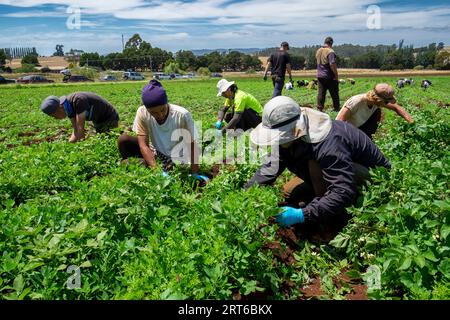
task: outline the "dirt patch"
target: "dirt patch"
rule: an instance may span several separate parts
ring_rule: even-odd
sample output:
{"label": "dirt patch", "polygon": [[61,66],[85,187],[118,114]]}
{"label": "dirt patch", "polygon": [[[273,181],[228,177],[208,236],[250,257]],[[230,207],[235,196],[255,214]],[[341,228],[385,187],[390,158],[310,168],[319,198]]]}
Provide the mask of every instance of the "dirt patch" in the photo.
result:
{"label": "dirt patch", "polygon": [[39,131],[35,130],[37,131],[22,132],[18,134],[18,137],[30,137],[35,135],[39,133]]}
{"label": "dirt patch", "polygon": [[[352,279],[347,275],[344,269],[339,276],[333,279],[334,284],[338,290],[345,286],[350,288],[350,292],[344,295],[346,300],[368,300],[367,290],[367,286],[363,284],[361,279]],[[301,294],[302,294],[299,298],[300,300],[319,299],[327,294],[321,289],[321,277],[316,277],[310,284],[300,289]]]}
{"label": "dirt patch", "polygon": [[301,300],[317,299],[325,295],[321,288],[321,280],[319,276],[312,281],[312,283],[300,289],[301,294],[303,295],[298,299]]}
{"label": "dirt patch", "polygon": [[286,265],[291,265],[295,264],[296,260],[294,256],[294,251],[288,247],[284,248],[282,246],[280,242],[278,241],[273,241],[275,242],[270,242],[266,243],[263,247],[263,250],[267,250],[271,251],[274,257],[283,263],[288,264]]}
{"label": "dirt patch", "polygon": [[437,102],[437,105],[442,108],[445,109],[449,108],[450,107],[450,103]]}
{"label": "dirt patch", "polygon": [[61,129],[57,134],[45,138],[39,139],[33,139],[26,141],[22,143],[25,146],[29,146],[46,142],[52,142],[58,140],[63,137],[67,135],[67,129]]}

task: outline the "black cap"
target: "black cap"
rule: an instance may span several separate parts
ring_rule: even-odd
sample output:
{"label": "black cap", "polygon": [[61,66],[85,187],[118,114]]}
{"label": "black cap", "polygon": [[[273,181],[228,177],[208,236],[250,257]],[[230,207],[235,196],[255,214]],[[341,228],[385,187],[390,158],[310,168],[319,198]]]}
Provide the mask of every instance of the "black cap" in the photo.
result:
{"label": "black cap", "polygon": [[287,48],[289,51],[289,43],[287,42],[282,42],[281,45],[281,47]]}

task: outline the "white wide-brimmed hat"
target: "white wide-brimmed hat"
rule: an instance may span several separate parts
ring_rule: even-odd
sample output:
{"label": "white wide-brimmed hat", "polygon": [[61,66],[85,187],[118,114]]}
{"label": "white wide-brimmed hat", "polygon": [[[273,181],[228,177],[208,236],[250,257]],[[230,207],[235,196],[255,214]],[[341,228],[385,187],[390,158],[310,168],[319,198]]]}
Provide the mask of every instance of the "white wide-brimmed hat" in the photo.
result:
{"label": "white wide-brimmed hat", "polygon": [[278,96],[269,101],[265,106],[262,117],[262,123],[251,132],[250,136],[252,143],[263,146],[284,144],[295,140],[301,137],[305,142],[312,143],[317,143],[323,141],[328,135],[332,126],[332,121],[327,114],[308,108],[301,108],[293,99],[283,96]]}
{"label": "white wide-brimmed hat", "polygon": [[231,86],[235,84],[235,82],[233,81],[230,82],[225,79],[221,79],[217,84],[218,92],[217,96],[219,97],[223,95],[221,94],[229,89]]}

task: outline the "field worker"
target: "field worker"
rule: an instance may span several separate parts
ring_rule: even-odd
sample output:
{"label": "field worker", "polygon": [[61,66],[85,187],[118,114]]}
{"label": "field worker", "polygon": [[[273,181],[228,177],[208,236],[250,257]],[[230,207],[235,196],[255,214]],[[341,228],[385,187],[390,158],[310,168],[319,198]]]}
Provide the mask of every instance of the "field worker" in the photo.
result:
{"label": "field worker", "polygon": [[383,83],[375,86],[374,89],[367,93],[354,96],[345,102],[344,106],[337,116],[336,120],[345,121],[350,123],[365,133],[370,139],[376,131],[381,120],[381,108],[385,108],[396,112],[400,116],[410,123],[415,122],[412,118],[401,106],[397,104],[394,95],[394,89],[388,84]]}
{"label": "field worker", "polygon": [[424,90],[428,89],[432,84],[431,81],[427,80],[423,80],[421,83],[421,87],[425,89]]}
{"label": "field worker", "polygon": [[403,79],[399,79],[397,82],[397,88],[402,89],[400,88],[404,88],[405,84],[405,81]]}
{"label": "field worker", "polygon": [[293,90],[293,83],[291,82],[287,82],[285,86],[286,90]]}
{"label": "field worker", "polygon": [[126,135],[120,136],[118,140],[118,146],[121,156],[125,160],[131,157],[136,157],[142,159],[143,164],[151,168],[157,167],[156,158],[162,162],[163,170],[167,171],[171,170],[176,162],[185,164],[190,163],[192,172],[195,179],[201,182],[208,183],[208,177],[199,174],[199,159],[198,136],[191,114],[185,109],[174,104],[169,104],[166,92],[159,81],[153,79],[148,85],[143,88],[141,97],[143,104],[137,111],[133,127],[133,131],[137,133],[137,137],[133,137]]}
{"label": "field worker", "polygon": [[295,207],[283,207],[282,212],[275,218],[282,227],[288,227],[298,223],[317,224],[332,221],[338,213],[354,203],[357,193],[357,186],[370,176],[367,168],[373,168],[379,166],[390,168],[390,164],[374,143],[362,132],[350,124],[339,121],[332,121],[327,114],[308,108],[302,108],[292,99],[288,97],[277,97],[268,102],[264,108],[262,124],[250,133],[251,142],[260,146],[272,146],[272,152],[277,149],[277,153],[272,153],[265,164],[257,171],[244,188],[249,188],[254,185],[273,185],[279,176],[287,169],[298,176],[284,186],[284,191],[287,203]]}
{"label": "field worker", "polygon": [[[241,129],[246,132],[249,129],[254,128],[261,122],[262,106],[255,97],[241,90],[240,91],[234,81],[230,82],[225,79],[222,79],[217,83],[218,97],[223,96],[226,100],[223,109],[218,112],[218,119],[215,125],[216,129],[221,130],[223,134],[228,130],[234,130]],[[224,128],[223,126],[224,121],[228,123]]]}
{"label": "field worker", "polygon": [[85,125],[86,121],[92,121],[97,133],[101,133],[108,132],[110,129],[118,127],[119,119],[118,111],[107,101],[103,98],[91,92],[76,92],[67,96],[60,97],[50,96],[43,101],[40,107],[43,112],[57,119],[71,118],[73,131],[69,141],[73,143],[79,141],[85,138]]}
{"label": "field worker", "polygon": [[318,93],[317,102],[319,111],[323,111],[327,92],[328,90],[332,98],[334,111],[340,111],[339,86],[339,78],[336,60],[337,58],[335,53],[332,48],[334,40],[330,37],[327,37],[324,42],[324,46],[318,49],[316,53],[317,67],[317,75],[319,88]]}
{"label": "field worker", "polygon": [[319,81],[315,79],[311,81],[307,84],[307,89],[312,90],[316,90],[317,88],[318,82]]}
{"label": "field worker", "polygon": [[271,69],[271,75],[274,88],[273,95],[272,97],[280,96],[282,93],[284,87],[286,70],[288,73],[290,82],[292,82],[292,73],[291,60],[288,52],[290,48],[288,42],[282,42],[279,50],[275,53],[270,56],[267,63],[263,79],[266,81],[269,68]]}
{"label": "field worker", "polygon": [[297,81],[297,85],[300,89],[302,87],[306,87],[309,83],[309,81],[307,80],[299,80]]}

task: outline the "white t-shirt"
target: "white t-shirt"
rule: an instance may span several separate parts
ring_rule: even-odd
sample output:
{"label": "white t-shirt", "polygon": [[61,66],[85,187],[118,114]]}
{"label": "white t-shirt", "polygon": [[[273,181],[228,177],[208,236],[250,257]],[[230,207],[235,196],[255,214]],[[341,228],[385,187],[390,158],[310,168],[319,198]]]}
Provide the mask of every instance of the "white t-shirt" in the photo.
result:
{"label": "white t-shirt", "polygon": [[361,94],[352,97],[346,101],[343,107],[339,113],[338,117],[344,112],[344,108],[350,109],[351,115],[347,120],[348,122],[352,124],[356,127],[362,126],[374,113],[379,107],[374,105],[369,108],[366,97],[367,94]]}
{"label": "white t-shirt", "polygon": [[190,163],[191,142],[198,142],[198,134],[194,122],[190,113],[182,107],[173,104],[169,104],[169,114],[164,124],[160,125],[156,120],[147,110],[145,106],[141,106],[137,111],[133,126],[133,130],[139,136],[148,136],[151,144],[156,150],[169,157],[175,162]]}

